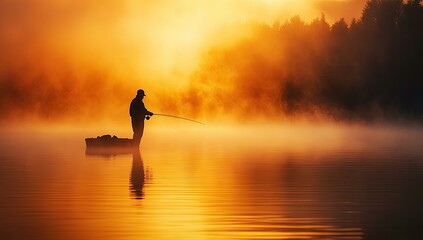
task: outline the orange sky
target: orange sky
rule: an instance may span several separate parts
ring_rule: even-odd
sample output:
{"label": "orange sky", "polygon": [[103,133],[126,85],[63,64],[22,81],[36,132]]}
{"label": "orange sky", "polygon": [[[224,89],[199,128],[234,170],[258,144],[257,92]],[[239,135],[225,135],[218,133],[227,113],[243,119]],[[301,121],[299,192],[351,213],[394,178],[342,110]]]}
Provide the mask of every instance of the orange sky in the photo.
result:
{"label": "orange sky", "polygon": [[350,18],[354,16],[359,17],[365,0],[210,0],[134,0],[112,1],[95,0],[87,1],[63,0],[5,0],[0,2],[0,73],[1,81],[6,82],[8,76],[13,76],[13,81],[45,81],[59,88],[63,87],[63,79],[67,79],[75,85],[84,85],[85,80],[91,78],[90,73],[97,72],[108,81],[136,89],[141,87],[151,91],[162,90],[176,90],[183,87],[190,75],[199,66],[201,56],[211,45],[224,40],[216,33],[224,29],[234,36],[243,35],[230,27],[237,23],[258,22],[272,23],[276,21],[282,22],[298,14],[306,21],[310,21],[324,13],[329,22],[342,16]]}
{"label": "orange sky", "polygon": [[105,1],[96,0],[90,1],[78,1],[62,0],[58,1],[36,0],[6,0],[1,3],[0,13],[2,58],[0,59],[3,67],[16,66],[28,64],[40,68],[55,68],[59,61],[74,67],[88,66],[106,69],[120,76],[133,76],[133,80],[146,74],[151,76],[142,77],[148,79],[168,77],[168,73],[181,73],[195,66],[198,54],[210,40],[215,39],[214,31],[223,25],[246,21],[261,21],[271,23],[277,20],[283,21],[297,14],[307,21],[320,16],[323,11],[329,21],[342,16],[359,16],[364,0],[337,1],[331,0],[219,0],[212,1],[200,0],[195,1],[187,0],[174,1],[170,0],[149,1],[145,0]]}

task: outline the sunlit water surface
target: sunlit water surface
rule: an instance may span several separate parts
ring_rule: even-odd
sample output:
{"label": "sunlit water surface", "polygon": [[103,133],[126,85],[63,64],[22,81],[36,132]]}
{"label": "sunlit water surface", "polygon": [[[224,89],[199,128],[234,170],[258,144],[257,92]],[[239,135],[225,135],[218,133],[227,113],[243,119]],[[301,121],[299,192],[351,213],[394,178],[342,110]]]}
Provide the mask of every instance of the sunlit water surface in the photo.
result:
{"label": "sunlit water surface", "polygon": [[147,129],[139,152],[116,154],[86,152],[83,138],[94,136],[76,132],[18,131],[5,130],[1,131],[0,160],[0,239],[100,239],[341,239],[422,239],[423,223],[423,131],[419,128],[359,127],[331,127],[281,128],[263,127],[234,129],[226,128],[210,128],[206,126],[198,129]]}

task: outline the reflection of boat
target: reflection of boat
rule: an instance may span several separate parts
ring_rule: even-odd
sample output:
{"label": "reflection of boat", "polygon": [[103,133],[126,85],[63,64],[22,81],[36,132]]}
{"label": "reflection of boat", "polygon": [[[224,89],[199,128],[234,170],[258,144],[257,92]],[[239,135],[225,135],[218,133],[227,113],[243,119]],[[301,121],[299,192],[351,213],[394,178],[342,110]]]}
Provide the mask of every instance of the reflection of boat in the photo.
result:
{"label": "reflection of boat", "polygon": [[86,150],[85,154],[87,155],[100,156],[108,157],[112,156],[121,155],[132,154],[133,152],[139,150],[135,147],[87,147]]}
{"label": "reflection of boat", "polygon": [[132,139],[124,138],[119,138],[115,136],[108,135],[104,135],[96,138],[85,138],[86,146],[86,155],[102,155],[106,156],[122,154],[132,154],[134,150],[138,150],[137,146],[134,143]]}

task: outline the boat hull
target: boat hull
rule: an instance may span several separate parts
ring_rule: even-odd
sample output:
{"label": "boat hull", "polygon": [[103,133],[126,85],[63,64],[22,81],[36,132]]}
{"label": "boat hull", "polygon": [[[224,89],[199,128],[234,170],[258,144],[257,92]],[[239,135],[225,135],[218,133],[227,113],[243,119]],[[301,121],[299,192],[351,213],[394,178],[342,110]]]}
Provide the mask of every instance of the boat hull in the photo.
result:
{"label": "boat hull", "polygon": [[133,139],[125,138],[119,138],[115,136],[111,137],[110,135],[105,135],[100,137],[94,138],[85,138],[86,146],[86,155],[95,155],[108,156],[122,154],[130,154],[135,151],[139,151],[138,145],[134,143]]}
{"label": "boat hull", "polygon": [[98,147],[105,148],[121,148],[136,147],[136,145],[133,139],[125,138],[118,138],[114,136],[112,137],[108,137],[111,135],[107,135],[105,136],[94,138],[86,138],[85,140],[87,148],[91,148],[93,147],[100,148]]}

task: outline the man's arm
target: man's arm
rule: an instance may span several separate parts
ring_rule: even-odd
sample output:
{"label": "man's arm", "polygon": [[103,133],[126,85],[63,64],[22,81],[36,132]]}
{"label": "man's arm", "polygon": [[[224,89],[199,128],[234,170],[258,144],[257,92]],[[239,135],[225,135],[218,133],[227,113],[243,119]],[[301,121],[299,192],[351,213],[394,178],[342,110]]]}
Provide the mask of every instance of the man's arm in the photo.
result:
{"label": "man's arm", "polygon": [[147,110],[143,102],[142,106],[144,111],[144,115],[149,116],[151,116],[155,114]]}

